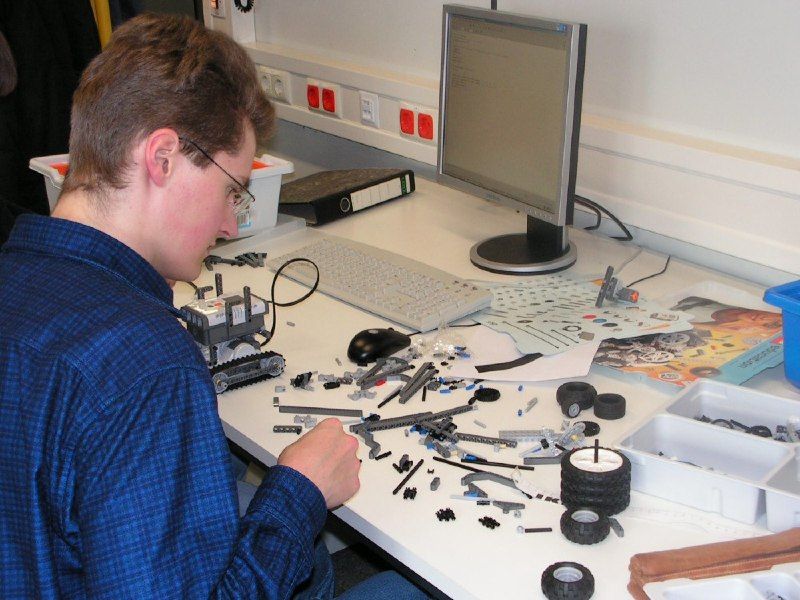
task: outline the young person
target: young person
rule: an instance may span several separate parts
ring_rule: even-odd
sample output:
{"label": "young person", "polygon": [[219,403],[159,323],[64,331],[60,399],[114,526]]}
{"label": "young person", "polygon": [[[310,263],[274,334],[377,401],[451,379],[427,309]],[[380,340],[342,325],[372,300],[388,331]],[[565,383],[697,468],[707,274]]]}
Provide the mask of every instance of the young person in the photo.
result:
{"label": "young person", "polygon": [[[6,309],[0,329],[0,598],[290,598],[323,598],[332,596],[331,574],[315,572],[315,541],[329,509],[345,502],[359,489],[357,443],[334,418],[326,420],[283,451],[240,520],[228,451],[207,366],[194,343],[178,321],[168,280],[196,279],[204,257],[217,238],[236,235],[236,214],[248,202],[246,187],[257,143],[266,141],[274,116],[246,52],[225,36],[186,18],[144,15],[118,28],[106,49],[86,68],[73,100],[70,169],[52,217],[21,215],[0,253],[0,302]],[[389,576],[370,587],[369,596],[424,597],[398,576]]]}

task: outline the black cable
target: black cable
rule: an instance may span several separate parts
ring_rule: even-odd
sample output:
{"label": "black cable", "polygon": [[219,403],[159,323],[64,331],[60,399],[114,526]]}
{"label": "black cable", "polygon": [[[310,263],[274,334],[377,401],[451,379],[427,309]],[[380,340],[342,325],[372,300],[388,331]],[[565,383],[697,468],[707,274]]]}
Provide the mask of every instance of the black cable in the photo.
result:
{"label": "black cable", "polygon": [[[455,325],[449,325],[446,327],[451,328],[457,328],[474,327],[479,325],[482,323],[476,322],[475,323]],[[409,337],[423,333],[424,332],[422,332],[418,331],[407,334]]]}
{"label": "black cable", "polygon": [[[318,286],[320,278],[319,268],[312,260],[305,258],[293,258],[283,263],[276,271],[273,278],[270,290],[270,303],[273,307],[272,314],[272,324],[270,329],[269,336],[265,341],[261,343],[261,347],[265,346],[274,335],[276,324],[276,317],[277,307],[286,307],[296,305],[310,297],[316,290]],[[275,301],[275,289],[277,280],[282,271],[289,265],[296,262],[306,262],[312,265],[316,271],[316,279],[310,290],[305,294],[299,298],[289,302],[279,303]]]}
{"label": "black cable", "polygon": [[664,266],[662,270],[658,272],[639,279],[633,282],[629,283],[626,287],[632,287],[637,284],[641,282],[658,276],[666,272],[671,260],[671,255],[668,255],[667,259]]}
{"label": "black cable", "polygon": [[595,224],[590,226],[584,227],[584,230],[589,231],[597,230],[601,225],[602,220],[602,216],[600,210],[596,207],[585,203],[581,201],[576,198],[576,202],[590,209],[595,214],[596,218]]}
{"label": "black cable", "polygon": [[[573,200],[577,203],[591,209],[589,210],[599,211],[605,214],[622,230],[625,235],[623,236],[609,236],[613,239],[621,241],[629,241],[633,240],[633,236],[624,224],[614,215],[603,206],[593,201],[581,196],[575,195]],[[592,229],[597,228],[592,225]],[[597,225],[599,228],[599,223]]]}

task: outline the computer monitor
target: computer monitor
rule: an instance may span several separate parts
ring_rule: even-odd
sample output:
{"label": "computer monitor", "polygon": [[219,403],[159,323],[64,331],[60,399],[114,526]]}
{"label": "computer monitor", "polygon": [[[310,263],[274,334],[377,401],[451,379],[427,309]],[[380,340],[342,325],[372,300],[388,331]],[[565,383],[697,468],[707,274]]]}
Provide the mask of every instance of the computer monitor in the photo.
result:
{"label": "computer monitor", "polygon": [[452,5],[443,6],[442,64],[440,86],[438,169],[438,182],[504,204],[527,215],[527,233],[496,236],[474,245],[469,254],[475,266],[491,271],[515,274],[540,274],[564,270],[576,262],[576,249],[569,242],[566,226],[572,222],[573,200],[576,175],[587,25],[538,18],[505,12]]}

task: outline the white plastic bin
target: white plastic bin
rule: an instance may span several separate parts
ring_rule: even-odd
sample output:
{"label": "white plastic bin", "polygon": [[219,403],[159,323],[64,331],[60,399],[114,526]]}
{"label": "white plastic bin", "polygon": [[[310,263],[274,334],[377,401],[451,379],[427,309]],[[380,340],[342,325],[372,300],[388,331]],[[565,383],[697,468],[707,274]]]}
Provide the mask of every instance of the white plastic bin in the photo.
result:
{"label": "white plastic bin", "polygon": [[[275,226],[277,222],[278,206],[282,175],[294,172],[294,167],[291,162],[266,154],[254,160],[250,180],[249,189],[256,200],[253,206],[239,216],[238,223],[239,231],[238,238],[245,237]],[[51,213],[59,196],[69,164],[69,154],[61,154],[30,159],[29,168],[44,175],[49,205]]]}

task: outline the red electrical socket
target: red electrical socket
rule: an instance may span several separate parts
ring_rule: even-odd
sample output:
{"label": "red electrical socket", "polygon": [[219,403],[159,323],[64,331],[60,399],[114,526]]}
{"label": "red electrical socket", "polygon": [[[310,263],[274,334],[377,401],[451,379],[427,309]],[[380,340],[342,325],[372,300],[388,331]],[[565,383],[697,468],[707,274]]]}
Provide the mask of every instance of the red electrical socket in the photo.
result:
{"label": "red electrical socket", "polygon": [[332,113],[336,113],[336,95],[334,90],[326,87],[322,89],[322,106],[325,111]]}
{"label": "red electrical socket", "polygon": [[320,109],[320,93],[319,86],[312,84],[307,84],[307,100],[309,108],[316,109]]}
{"label": "red electrical socket", "polygon": [[417,130],[420,138],[428,140],[433,140],[434,136],[434,123],[433,118],[430,114],[424,113],[418,113],[418,119]]}
{"label": "red electrical socket", "polygon": [[415,128],[415,112],[406,108],[401,108],[399,117],[400,121],[400,132],[407,135],[413,135]]}

